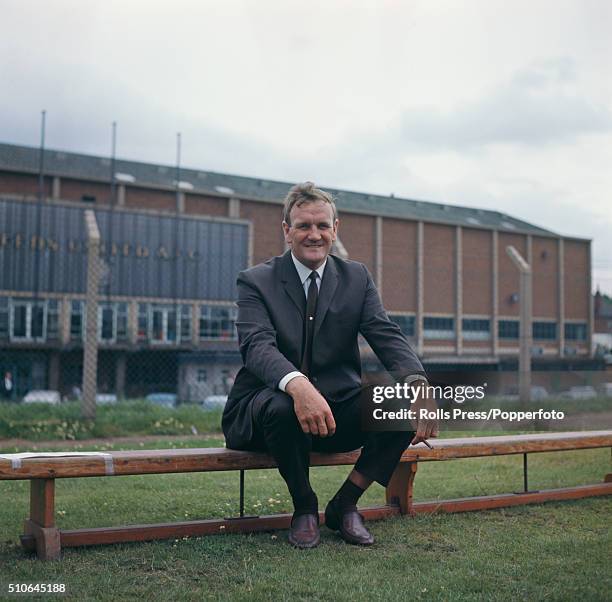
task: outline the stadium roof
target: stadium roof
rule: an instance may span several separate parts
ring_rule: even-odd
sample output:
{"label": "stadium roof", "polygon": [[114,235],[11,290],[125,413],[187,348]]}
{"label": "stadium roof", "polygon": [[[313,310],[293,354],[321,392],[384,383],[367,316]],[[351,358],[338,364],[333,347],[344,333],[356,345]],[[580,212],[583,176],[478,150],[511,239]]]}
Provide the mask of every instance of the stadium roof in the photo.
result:
{"label": "stadium roof", "polygon": [[[342,190],[321,186],[334,195],[339,211],[356,212],[366,214],[443,223],[472,227],[494,228],[502,231],[553,236],[559,236],[553,232],[499,212],[439,203]],[[118,183],[172,189],[178,188],[189,192],[281,203],[292,183],[226,174],[202,170],[180,168],[180,182],[176,182],[176,169],[172,166],[117,159],[115,163],[115,178]],[[48,149],[44,155],[45,175],[109,182],[110,177],[111,161],[109,157],[87,155]],[[0,143],[0,170],[33,173],[39,173],[39,148]]]}

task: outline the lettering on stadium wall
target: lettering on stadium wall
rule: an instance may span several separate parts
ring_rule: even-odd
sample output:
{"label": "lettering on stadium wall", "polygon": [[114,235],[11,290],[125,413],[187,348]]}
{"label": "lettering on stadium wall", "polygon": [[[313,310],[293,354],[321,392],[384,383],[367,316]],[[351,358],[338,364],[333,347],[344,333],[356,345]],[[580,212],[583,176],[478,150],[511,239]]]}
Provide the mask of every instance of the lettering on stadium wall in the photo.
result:
{"label": "lettering on stadium wall", "polygon": [[[99,254],[108,267],[105,293],[116,295],[173,298],[226,300],[235,298],[235,274],[247,267],[249,256],[249,227],[247,223],[211,220],[123,211],[114,213],[99,209],[95,212],[101,237]],[[0,271],[0,290],[75,293],[86,291],[88,242],[84,225],[84,211],[80,208],[49,205],[37,205],[0,198],[0,264],[9,267]]]}
{"label": "lettering on stadium wall", "polygon": [[[13,234],[5,233],[0,233],[0,248],[10,248],[19,249],[26,248],[33,251],[41,251],[60,252],[62,243],[67,253],[86,253],[88,248],[88,241],[69,239],[63,243],[53,239],[35,235],[28,237],[20,233]],[[173,251],[166,246],[160,245],[152,252],[148,246],[141,244],[112,242],[110,246],[110,255],[115,256],[145,258],[153,255],[160,259],[184,258],[194,260],[198,259],[198,252],[194,250],[183,250],[177,249]],[[100,256],[105,256],[109,254],[109,250],[106,243],[102,242],[100,246]]]}

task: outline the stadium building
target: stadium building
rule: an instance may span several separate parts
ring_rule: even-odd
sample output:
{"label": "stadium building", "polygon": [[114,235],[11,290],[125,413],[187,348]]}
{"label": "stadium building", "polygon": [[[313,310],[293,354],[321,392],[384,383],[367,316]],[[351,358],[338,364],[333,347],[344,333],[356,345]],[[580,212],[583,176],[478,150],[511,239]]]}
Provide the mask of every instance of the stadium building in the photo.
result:
{"label": "stadium building", "polygon": [[[285,251],[280,225],[282,202],[290,183],[186,169],[177,174],[175,167],[48,150],[43,155],[35,148],[0,143],[0,370],[13,372],[17,396],[32,388],[55,388],[66,394],[81,382],[86,259],[83,211],[94,209],[101,233],[104,270],[99,303],[99,390],[131,397],[154,391],[176,391],[183,401],[226,392],[240,363],[235,334],[235,277],[239,270]],[[519,342],[519,275],[505,249],[512,244],[533,268],[533,369],[565,371],[592,368],[591,240],[563,236],[499,212],[326,188],[335,195],[340,215],[339,242],[334,252],[368,265],[390,315],[400,326],[430,370],[473,369],[500,373],[517,368]],[[375,363],[366,350],[365,367]]]}

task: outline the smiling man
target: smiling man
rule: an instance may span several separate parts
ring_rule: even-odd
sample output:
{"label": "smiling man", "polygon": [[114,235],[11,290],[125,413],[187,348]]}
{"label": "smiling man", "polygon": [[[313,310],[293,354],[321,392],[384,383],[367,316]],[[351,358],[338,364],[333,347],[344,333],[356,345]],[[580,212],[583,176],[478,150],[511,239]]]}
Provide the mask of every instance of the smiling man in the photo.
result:
{"label": "smiling man", "polygon": [[421,420],[415,432],[366,432],[362,430],[360,405],[361,375],[358,334],[363,335],[388,371],[409,382],[425,379],[422,365],[397,325],[388,319],[368,270],[363,264],[338,258],[330,253],[337,236],[339,223],[336,207],[330,194],[308,182],[292,187],[285,200],[282,225],[289,252],[239,273],[237,330],[244,365],[237,376],[223,414],[223,428],[228,448],[268,451],[275,459],[292,497],[294,510],[288,541],[298,548],[311,548],[319,545],[318,499],[309,482],[310,451],[341,452],[362,448],[361,455],[347,479],[326,507],[324,522],[350,544],[371,545],[373,540],[357,510],[356,502],[373,481],[387,485],[403,451],[409,445],[437,435],[437,422]]}

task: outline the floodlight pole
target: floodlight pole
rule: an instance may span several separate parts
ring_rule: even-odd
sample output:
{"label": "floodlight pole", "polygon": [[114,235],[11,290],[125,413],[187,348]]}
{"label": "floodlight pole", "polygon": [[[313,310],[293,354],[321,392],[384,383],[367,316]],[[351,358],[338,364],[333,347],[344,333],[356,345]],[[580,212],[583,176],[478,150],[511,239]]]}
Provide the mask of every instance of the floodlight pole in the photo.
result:
{"label": "floodlight pole", "polygon": [[97,370],[98,356],[98,295],[101,263],[99,258],[101,237],[94,211],[86,210],[84,214],[87,237],[87,268],[86,301],[85,332],[83,378],[83,395],[82,414],[84,418],[94,420],[96,415]]}
{"label": "floodlight pole", "polygon": [[519,290],[520,312],[519,335],[520,342],[519,361],[519,397],[521,402],[530,402],[531,376],[532,319],[532,274],[531,267],[513,246],[507,246],[506,251],[512,261],[519,271],[520,275],[520,286]]}

